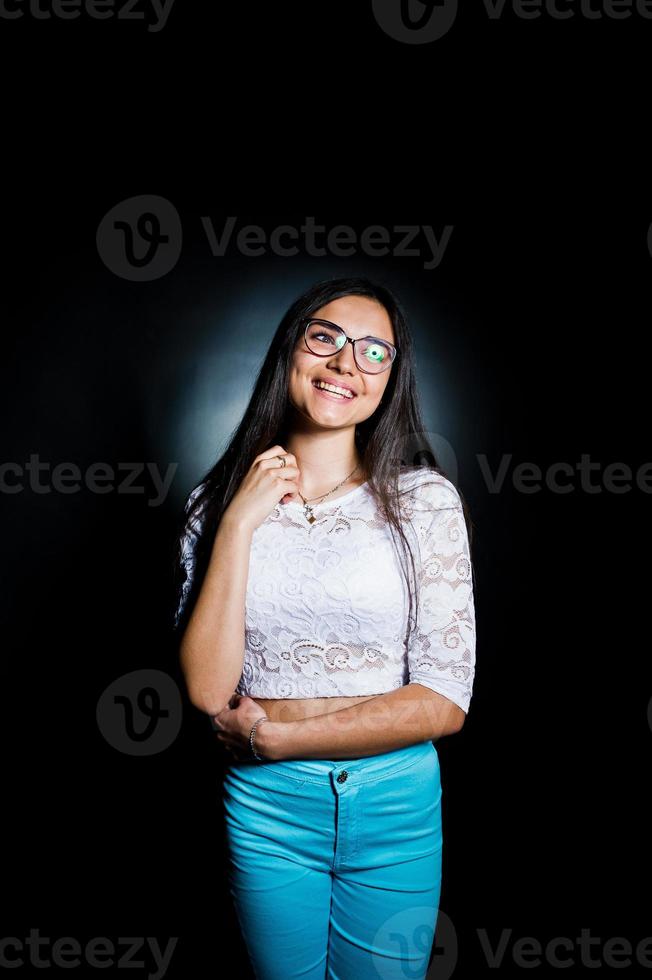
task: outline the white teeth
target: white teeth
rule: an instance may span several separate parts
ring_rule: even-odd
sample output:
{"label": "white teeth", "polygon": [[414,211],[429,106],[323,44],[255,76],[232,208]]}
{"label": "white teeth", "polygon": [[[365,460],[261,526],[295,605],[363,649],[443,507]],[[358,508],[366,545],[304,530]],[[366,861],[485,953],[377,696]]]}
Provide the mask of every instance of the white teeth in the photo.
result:
{"label": "white teeth", "polygon": [[353,393],[346,391],[335,386],[318,380],[319,381],[313,382],[315,387],[321,388],[330,392],[341,396],[341,397],[350,399],[354,397]]}

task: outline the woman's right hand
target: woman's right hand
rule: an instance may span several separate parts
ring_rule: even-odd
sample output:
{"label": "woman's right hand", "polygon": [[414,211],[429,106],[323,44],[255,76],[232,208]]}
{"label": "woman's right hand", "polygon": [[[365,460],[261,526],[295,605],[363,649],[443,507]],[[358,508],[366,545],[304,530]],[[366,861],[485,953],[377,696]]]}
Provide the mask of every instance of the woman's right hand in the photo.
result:
{"label": "woman's right hand", "polygon": [[[298,496],[300,472],[294,455],[286,452],[282,446],[276,445],[257,456],[225,511],[223,517],[254,530],[262,523],[280,501],[288,502]],[[287,464],[283,467],[277,457],[283,455]]]}

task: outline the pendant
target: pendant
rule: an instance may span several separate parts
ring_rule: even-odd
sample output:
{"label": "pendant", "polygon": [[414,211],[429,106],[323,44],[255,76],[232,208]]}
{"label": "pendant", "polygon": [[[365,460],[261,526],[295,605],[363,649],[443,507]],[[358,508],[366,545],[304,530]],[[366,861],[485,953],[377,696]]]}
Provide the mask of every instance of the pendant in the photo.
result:
{"label": "pendant", "polygon": [[307,503],[304,507],[305,515],[310,524],[315,523],[316,519],[312,512],[312,509]]}

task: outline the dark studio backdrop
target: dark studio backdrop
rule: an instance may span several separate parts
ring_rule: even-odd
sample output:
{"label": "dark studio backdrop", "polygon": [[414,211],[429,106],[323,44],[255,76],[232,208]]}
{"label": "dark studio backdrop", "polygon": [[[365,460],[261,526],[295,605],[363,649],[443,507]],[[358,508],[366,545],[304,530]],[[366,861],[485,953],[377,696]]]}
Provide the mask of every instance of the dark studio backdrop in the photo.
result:
{"label": "dark studio backdrop", "polygon": [[[150,183],[46,206],[38,251],[25,223],[12,226],[14,265],[3,286],[4,319],[8,327],[1,388],[3,428],[2,745],[4,782],[3,935],[78,938],[156,937],[161,946],[178,936],[167,976],[223,976],[226,953],[242,961],[235,975],[247,977],[246,957],[226,890],[220,787],[224,756],[207,719],[186,701],[171,630],[173,542],[186,495],[218,456],[242,414],[269,341],[285,309],[310,283],[333,276],[368,275],[392,288],[405,308],[414,337],[418,383],[429,435],[471,508],[476,581],[477,661],[473,700],[462,732],[438,741],[443,786],[444,868],[434,976],[489,971],[495,953],[504,972],[522,974],[541,946],[539,976],[558,969],[546,943],[567,937],[555,953],[581,970],[591,955],[605,966],[619,936],[632,947],[630,973],[644,968],[635,946],[651,932],[647,897],[650,869],[648,788],[652,742],[647,614],[648,513],[652,475],[646,426],[644,336],[649,328],[650,214],[512,213],[470,219],[427,206],[394,212],[259,213],[231,215],[212,195],[175,193]],[[117,207],[118,218],[137,230],[138,214],[156,214],[169,241],[156,250],[157,274],[122,254],[104,219]],[[205,218],[219,238],[232,218],[233,234],[222,255],[212,254]],[[382,229],[390,254],[377,255],[369,245],[370,228]],[[297,254],[281,255],[272,238],[282,225]],[[261,229],[244,245],[236,239],[247,225]],[[91,467],[107,466],[94,488]],[[306,222],[326,229],[309,239]],[[346,225],[335,247],[327,235]]]}

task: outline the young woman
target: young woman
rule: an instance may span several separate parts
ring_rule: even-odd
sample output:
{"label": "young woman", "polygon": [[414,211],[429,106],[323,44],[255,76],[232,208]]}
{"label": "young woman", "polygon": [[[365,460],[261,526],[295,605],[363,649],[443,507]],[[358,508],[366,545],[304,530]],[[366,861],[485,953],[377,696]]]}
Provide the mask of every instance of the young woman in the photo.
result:
{"label": "young woman", "polygon": [[178,543],[177,566],[181,571],[176,619],[182,669],[192,703],[213,717],[218,738],[229,753],[223,786],[231,894],[256,976],[264,980],[425,977],[432,949],[440,895],[442,847],[441,790],[438,754],[432,740],[459,731],[468,711],[475,669],[475,621],[469,521],[462,497],[438,466],[401,466],[411,435],[429,452],[417,398],[410,333],[397,299],[385,288],[366,279],[337,279],[315,284],[291,306],[275,333],[243,418],[225,453],[190,495]]}

